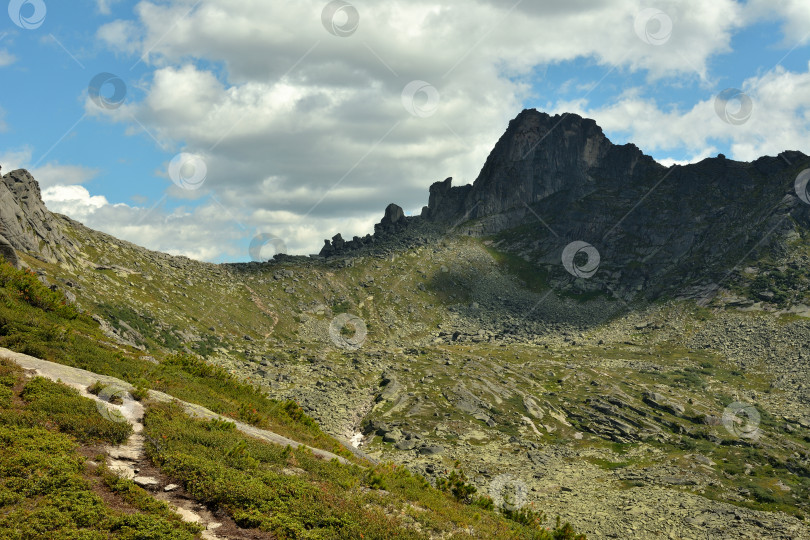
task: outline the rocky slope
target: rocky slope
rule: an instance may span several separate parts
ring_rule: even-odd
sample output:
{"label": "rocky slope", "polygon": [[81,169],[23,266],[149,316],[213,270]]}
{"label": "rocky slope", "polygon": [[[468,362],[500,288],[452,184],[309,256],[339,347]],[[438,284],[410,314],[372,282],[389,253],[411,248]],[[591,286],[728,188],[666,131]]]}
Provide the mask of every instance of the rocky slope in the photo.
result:
{"label": "rocky slope", "polygon": [[[407,217],[391,204],[373,235],[346,241],[339,236],[326,243],[321,257],[278,257],[266,263],[213,265],[153,252],[89,229],[36,203],[36,185],[23,170],[6,175],[25,180],[0,209],[0,220],[10,231],[19,209],[30,225],[21,227],[37,244],[13,243],[20,260],[54,285],[74,294],[79,307],[93,313],[113,342],[142,349],[144,356],[185,349],[262,386],[271,396],[298,401],[329,433],[350,441],[375,458],[402,463],[433,481],[458,461],[479,490],[498,497],[509,490],[520,504],[533,504],[572,523],[593,538],[810,538],[806,517],[810,509],[810,357],[810,233],[808,207],[792,192],[794,179],[808,163],[806,155],[790,152],[748,164],[717,158],[686,167],[663,168],[631,145],[613,146],[591,120],[525,111],[509,125],[474,185],[456,188],[448,181],[431,186],[430,203],[421,216]],[[562,256],[565,246],[579,239],[598,249],[601,264],[590,278],[569,273],[591,262]]]}

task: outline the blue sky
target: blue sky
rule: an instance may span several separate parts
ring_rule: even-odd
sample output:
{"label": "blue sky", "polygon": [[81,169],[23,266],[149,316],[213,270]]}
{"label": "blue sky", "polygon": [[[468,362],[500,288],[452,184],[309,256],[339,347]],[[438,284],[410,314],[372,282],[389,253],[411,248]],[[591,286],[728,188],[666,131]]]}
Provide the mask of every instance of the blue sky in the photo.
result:
{"label": "blue sky", "polygon": [[[553,113],[569,111],[595,118],[614,143],[632,142],[663,163],[689,162],[720,153],[742,161],[792,148],[810,154],[810,48],[810,4],[803,1],[649,2],[638,0],[547,2],[352,2],[249,0],[237,4],[224,0],[131,2],[126,0],[12,0],[0,26],[0,165],[29,168],[40,181],[48,207],[145,247],[217,262],[248,260],[252,238],[275,238],[261,254],[268,256],[282,244],[290,253],[317,253],[325,237],[369,233],[389,201],[415,214],[426,201],[429,184],[452,175],[458,184],[472,181],[509,120],[526,106]],[[101,85],[101,97],[124,99],[100,108],[87,93],[91,79],[107,72],[125,84],[126,96],[112,96],[113,84]],[[717,96],[726,89],[740,89],[752,110],[737,111],[738,102],[724,104],[739,123],[728,123],[716,112]]]}

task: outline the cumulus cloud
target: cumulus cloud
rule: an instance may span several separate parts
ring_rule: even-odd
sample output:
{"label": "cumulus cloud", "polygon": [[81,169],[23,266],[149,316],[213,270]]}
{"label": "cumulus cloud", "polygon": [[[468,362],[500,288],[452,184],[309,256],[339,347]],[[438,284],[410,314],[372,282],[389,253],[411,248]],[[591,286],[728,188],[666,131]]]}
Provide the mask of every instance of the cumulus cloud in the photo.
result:
{"label": "cumulus cloud", "polygon": [[43,166],[30,170],[31,174],[36,178],[42,188],[53,186],[70,186],[84,183],[96,177],[99,170],[77,165],[63,165],[56,162],[52,162]]}
{"label": "cumulus cloud", "polygon": [[[108,47],[140,59],[152,72],[137,83],[144,96],[115,109],[100,109],[88,99],[85,112],[127,124],[133,133],[142,134],[144,125],[163,147],[202,155],[208,171],[203,189],[190,193],[173,186],[168,194],[199,199],[214,194],[222,212],[236,217],[247,230],[267,228],[282,234],[293,252],[317,252],[324,238],[340,232],[348,236],[368,233],[387,203],[396,202],[415,214],[427,200],[427,187],[434,181],[453,175],[457,184],[472,182],[507,123],[534,93],[532,76],[536,68],[584,58],[604,68],[604,73],[638,74],[655,84],[701,84],[707,98],[688,110],[674,109],[641,92],[626,92],[606,105],[591,107],[586,98],[600,79],[580,88],[582,99],[555,104],[558,109],[594,116],[607,131],[624,134],[647,151],[688,153],[693,160],[714,151],[719,141],[730,142],[737,158],[791,143],[801,124],[779,133],[774,126],[790,109],[793,97],[778,103],[767,96],[790,93],[789,84],[802,84],[804,75],[775,70],[745,83],[756,104],[754,116],[743,126],[726,125],[715,115],[708,62],[717,54],[729,52],[732,35],[750,21],[754,7],[732,0],[661,2],[654,7],[642,0],[505,1],[385,2],[358,4],[359,25],[347,38],[333,35],[347,20],[322,21],[323,0],[288,2],[208,0],[141,1],[135,6],[135,20],[115,20],[101,27],[96,36]],[[800,0],[790,0],[784,17],[802,10]],[[217,222],[198,224],[214,233]],[[403,95],[415,80],[418,91]],[[797,103],[792,112],[802,112],[804,105]],[[225,237],[218,249],[227,250]]]}
{"label": "cumulus cloud", "polygon": [[134,22],[125,20],[117,20],[106,24],[99,28],[97,32],[97,37],[111,48],[121,53],[130,54],[136,53],[140,47],[139,36],[140,30]]}
{"label": "cumulus cloud", "polygon": [[[101,28],[97,36],[110,47],[140,56],[155,68],[143,99],[114,110],[100,110],[88,101],[87,111],[127,123],[136,117],[162,142],[204,155],[208,171],[205,184],[231,212],[258,226],[263,218],[266,226],[289,230],[292,245],[304,241],[300,231],[316,230],[303,252],[318,251],[323,236],[365,234],[388,202],[396,202],[415,214],[427,200],[428,185],[451,175],[460,183],[471,183],[508,121],[517,114],[530,90],[529,74],[538,65],[586,57],[619,69],[644,70],[656,78],[704,72],[709,57],[727,49],[733,31],[739,23],[738,6],[734,1],[669,3],[665,12],[673,26],[666,48],[641,41],[635,30],[636,18],[645,6],[638,0],[551,2],[524,2],[513,10],[513,2],[376,3],[358,6],[360,23],[355,34],[343,39],[330,34],[320,18],[325,4],[320,0],[286,3],[248,0],[236,6],[225,0],[207,0],[198,4],[181,1],[136,4],[137,21],[116,20]],[[416,79],[431,86],[403,97],[403,90]]]}
{"label": "cumulus cloud", "polygon": [[789,48],[807,43],[810,38],[810,3],[804,0],[782,0],[778,2],[773,2],[769,0],[749,0],[744,7],[743,15],[747,22],[755,22],[763,20],[781,20],[784,37],[784,45]]}
{"label": "cumulus cloud", "polygon": [[[205,199],[199,206],[168,209],[166,198],[151,206],[133,206],[121,203],[111,204],[105,196],[93,195],[82,185],[52,186],[42,190],[43,200],[51,211],[68,215],[94,229],[102,230],[119,238],[175,255],[182,255],[200,260],[248,260],[250,240],[261,233],[283,239],[288,252],[302,252],[320,240],[323,233],[315,223],[300,226],[295,216],[256,216],[259,222],[274,221],[275,227],[247,228],[251,216],[236,216],[225,210],[219,201],[212,198]],[[333,220],[329,225],[365,228],[372,225],[371,221]],[[269,259],[274,252],[264,250],[261,255]]]}
{"label": "cumulus cloud", "polygon": [[0,155],[0,165],[6,173],[16,169],[28,169],[43,189],[54,186],[81,184],[95,178],[99,170],[79,165],[72,165],[60,164],[57,160],[35,168],[31,167],[32,150],[29,146],[7,151]]}
{"label": "cumulus cloud", "polygon": [[31,159],[32,154],[32,150],[29,146],[12,150],[7,150],[2,154],[0,154],[0,164],[5,172],[7,172],[21,168],[25,168]]}
{"label": "cumulus cloud", "polygon": [[[739,99],[718,103],[717,95],[708,96],[688,110],[665,108],[652,98],[643,97],[638,89],[629,90],[616,101],[602,107],[589,107],[587,101],[556,103],[557,112],[569,111],[593,118],[606,130],[627,134],[627,140],[634,142],[647,151],[669,151],[685,149],[698,159],[714,154],[716,145],[721,142],[731,147],[730,157],[741,160],[752,160],[765,155],[775,155],[785,150],[800,150],[810,155],[810,144],[805,135],[810,129],[810,63],[806,72],[794,73],[780,66],[744,81],[740,90],[750,98],[750,116],[740,110],[741,104]],[[728,123],[717,113],[718,104],[722,110],[739,117],[741,123]]]}
{"label": "cumulus cloud", "polygon": [[110,204],[105,197],[98,195],[92,197],[85,187],[77,185],[67,186],[58,185],[45,188],[42,192],[43,200],[51,211],[66,214],[80,221],[84,221],[98,210]]}

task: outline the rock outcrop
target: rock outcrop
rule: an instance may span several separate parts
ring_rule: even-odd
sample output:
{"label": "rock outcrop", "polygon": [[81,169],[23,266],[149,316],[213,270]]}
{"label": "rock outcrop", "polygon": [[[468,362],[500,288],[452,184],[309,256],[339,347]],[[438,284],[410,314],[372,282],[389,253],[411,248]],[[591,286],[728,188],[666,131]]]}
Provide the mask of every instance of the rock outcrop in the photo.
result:
{"label": "rock outcrop", "polygon": [[73,242],[62,233],[53,216],[42,201],[39,185],[28,171],[19,168],[3,176],[0,185],[0,255],[17,267],[20,263],[17,252],[22,252],[47,262],[65,262],[66,256],[75,250]]}
{"label": "rock outcrop", "polygon": [[[394,220],[390,212],[376,228],[374,241],[418,225],[431,225],[451,232],[479,236],[498,236],[498,250],[511,252],[549,274],[550,284],[556,288],[573,288],[574,292],[603,291],[628,299],[641,293],[648,298],[668,294],[704,297],[712,295],[720,281],[753,249],[779,249],[780,242],[797,233],[796,228],[810,228],[810,206],[802,202],[793,189],[797,175],[810,165],[809,157],[793,150],[747,163],[720,156],[685,166],[665,167],[632,144],[614,145],[594,121],[572,114],[551,116],[533,109],[523,111],[510,123],[472,185],[453,187],[451,177],[430,186],[429,202],[418,217]],[[573,243],[589,246],[590,253],[599,255],[592,268],[578,276],[560,264],[564,250]],[[322,255],[329,256],[355,247],[348,244],[341,250],[326,248]]]}
{"label": "rock outcrop", "polygon": [[374,228],[374,235],[367,235],[363,237],[354,236],[350,242],[343,239],[340,233],[334,236],[331,241],[326,238],[324,247],[320,251],[319,256],[323,257],[327,257],[344,254],[372,244],[378,240],[394,234],[405,229],[408,223],[408,219],[413,219],[406,217],[402,208],[397,205],[392,203],[387,206],[383,217],[380,223],[376,224]]}

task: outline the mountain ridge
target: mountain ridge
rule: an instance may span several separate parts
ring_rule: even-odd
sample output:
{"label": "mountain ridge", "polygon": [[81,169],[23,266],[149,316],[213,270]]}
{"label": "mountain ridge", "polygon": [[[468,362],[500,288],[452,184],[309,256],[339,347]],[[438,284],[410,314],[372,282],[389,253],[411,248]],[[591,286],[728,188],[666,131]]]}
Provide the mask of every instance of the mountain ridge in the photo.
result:
{"label": "mountain ridge", "polygon": [[[513,172],[524,171],[522,191],[499,190],[510,171],[502,167],[515,134],[526,140],[512,149],[519,158],[546,133],[535,129],[544,116],[530,111],[495,150],[477,191],[442,185],[451,196],[433,204],[435,208],[458,208],[455,221],[409,216],[390,204],[372,237],[344,242],[329,257],[275,256],[270,263],[211,264],[149,250],[93,230],[43,207],[33,178],[25,170],[9,173],[29,184],[8,194],[8,218],[26,237],[14,236],[19,265],[31,269],[16,276],[45,295],[61,290],[80,315],[75,321],[58,320],[25,302],[12,280],[0,289],[0,347],[83,368],[166,393],[236,419],[249,420],[256,412],[244,396],[211,396],[205,388],[214,373],[229,388],[296,403],[333,449],[345,439],[379,462],[393,461],[438,487],[449,471],[464,471],[477,492],[497,497],[513,487],[552,516],[558,514],[591,537],[702,537],[794,539],[810,537],[805,517],[810,509],[810,410],[807,391],[810,333],[810,236],[806,206],[792,190],[805,156],[792,152],[747,164],[714,158],[692,166],[660,169],[628,145],[611,149],[589,121],[560,125]],[[501,213],[470,216],[479,189]],[[455,529],[437,529],[420,513],[425,538],[452,535]],[[583,240],[602,257],[592,274],[590,253]],[[190,421],[179,419],[164,429],[186,431]],[[547,176],[535,175],[534,158],[545,162]],[[646,165],[650,172],[633,180],[629,165],[637,172]],[[586,256],[565,256],[571,244]],[[173,414],[156,406],[156,418]],[[71,242],[63,252],[58,238]]]}
{"label": "mountain ridge", "polygon": [[[774,232],[777,244],[800,227],[810,227],[810,208],[795,194],[794,181],[801,170],[810,167],[810,158],[799,151],[785,151],[776,156],[764,156],[752,162],[733,161],[722,155],[693,164],[664,167],[632,144],[614,145],[594,120],[567,113],[553,116],[528,108],[512,120],[488,157],[473,185],[452,186],[452,177],[429,186],[429,202],[419,215],[392,222],[388,214],[402,212],[394,203],[386,209],[386,217],[375,229],[375,235],[346,242],[338,235],[322,249],[320,256],[346,255],[357,249],[383,243],[392,236],[408,237],[404,230],[421,231],[439,230],[495,239],[500,247],[553,274],[550,278],[557,287],[578,292],[609,290],[627,301],[642,289],[647,300],[666,294],[679,296],[689,287],[703,289],[702,295],[711,295],[717,284],[763,238]],[[559,264],[564,247],[578,241],[594,246],[605,271],[598,272],[590,283],[569,281]],[[697,260],[708,261],[701,273],[693,271]],[[533,231],[508,232],[531,225]]]}

